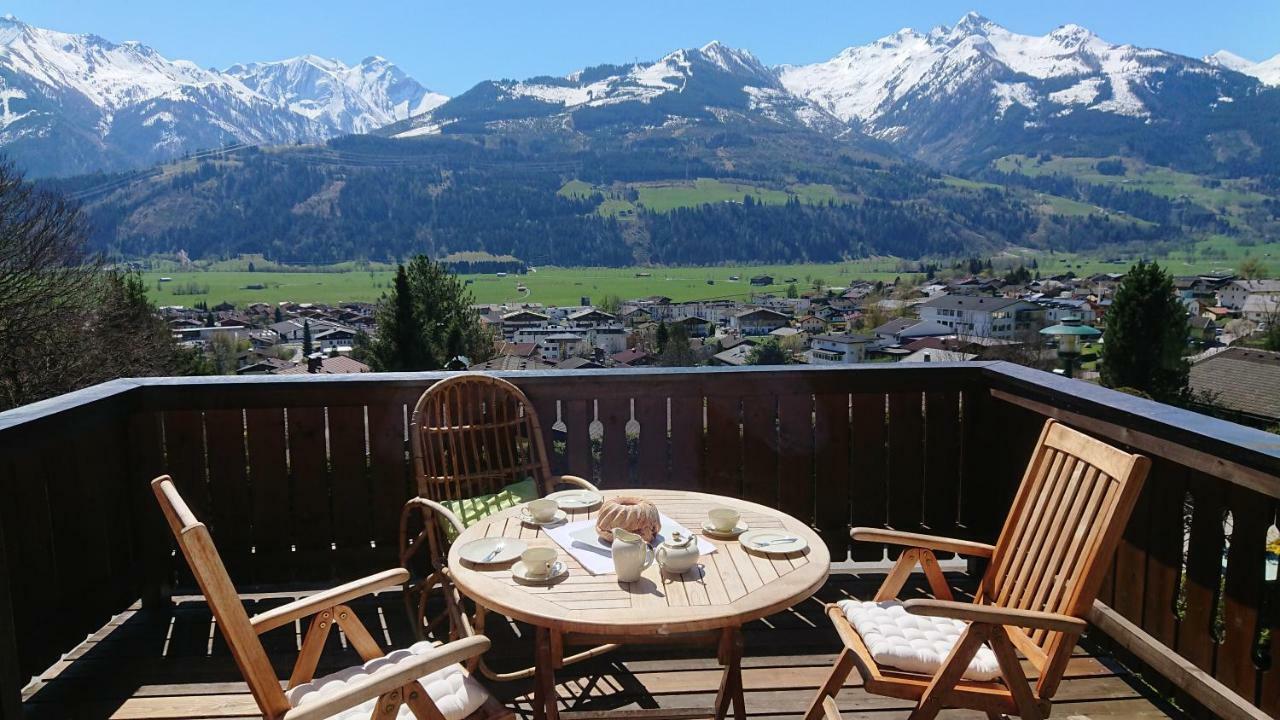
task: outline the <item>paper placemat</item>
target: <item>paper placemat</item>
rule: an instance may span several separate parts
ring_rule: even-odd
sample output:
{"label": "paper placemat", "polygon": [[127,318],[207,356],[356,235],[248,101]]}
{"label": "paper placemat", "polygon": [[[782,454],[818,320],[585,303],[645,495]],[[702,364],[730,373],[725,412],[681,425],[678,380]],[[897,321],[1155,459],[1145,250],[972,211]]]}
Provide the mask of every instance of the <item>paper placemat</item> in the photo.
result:
{"label": "paper placemat", "polygon": [[[589,519],[547,528],[543,528],[543,532],[572,556],[592,575],[609,574],[616,573],[610,548],[599,541],[595,533],[595,519]],[[661,527],[654,545],[654,549],[675,531],[687,535],[693,535],[688,529],[660,512]],[[706,555],[716,552],[717,547],[698,534],[696,538],[700,555]]]}

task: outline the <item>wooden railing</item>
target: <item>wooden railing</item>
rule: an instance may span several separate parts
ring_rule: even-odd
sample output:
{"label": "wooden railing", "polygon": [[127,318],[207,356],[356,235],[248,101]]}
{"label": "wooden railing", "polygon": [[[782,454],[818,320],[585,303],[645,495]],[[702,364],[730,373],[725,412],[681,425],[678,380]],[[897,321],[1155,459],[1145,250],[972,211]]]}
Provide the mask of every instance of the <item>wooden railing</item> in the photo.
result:
{"label": "wooden railing", "polygon": [[[680,487],[732,495],[775,506],[814,524],[838,559],[879,560],[884,549],[848,543],[851,523],[994,540],[1046,414],[1154,457],[1156,465],[1116,559],[1116,580],[1106,586],[1094,623],[1180,688],[1217,712],[1280,711],[1280,650],[1264,648],[1259,638],[1277,633],[1276,586],[1264,583],[1263,536],[1275,519],[1280,487],[1280,447],[1275,436],[1003,362],[839,367],[529,372],[506,374],[528,394],[549,433],[556,470],[595,478],[604,487]],[[408,408],[438,374],[123,380],[0,415],[0,703],[13,701],[14,689],[138,597],[157,603],[168,589],[190,583],[147,493],[146,480],[164,472],[173,476],[198,516],[209,524],[232,575],[243,588],[340,580],[394,565],[398,510],[412,492],[406,430]],[[1189,541],[1183,527],[1183,507],[1190,508]],[[1221,519],[1228,510],[1232,521],[1229,538]]]}

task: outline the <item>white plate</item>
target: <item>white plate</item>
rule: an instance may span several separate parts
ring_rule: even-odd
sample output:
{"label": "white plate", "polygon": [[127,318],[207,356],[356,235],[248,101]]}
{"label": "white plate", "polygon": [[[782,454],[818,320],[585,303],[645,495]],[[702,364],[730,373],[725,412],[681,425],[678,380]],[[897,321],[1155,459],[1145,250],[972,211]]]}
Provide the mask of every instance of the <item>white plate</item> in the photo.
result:
{"label": "white plate", "polygon": [[[462,559],[475,564],[505,564],[519,558],[521,554],[527,547],[527,543],[521,540],[508,538],[482,538],[463,545],[459,550],[459,555]],[[497,548],[501,542],[501,549]]]}
{"label": "white plate", "polygon": [[599,494],[585,489],[572,489],[552,493],[546,496],[546,499],[555,500],[561,508],[569,510],[584,510],[592,508],[600,504],[604,498]]}
{"label": "white plate", "polygon": [[536,584],[546,584],[565,576],[568,572],[567,565],[562,561],[557,560],[552,569],[552,571],[549,575],[537,577],[528,575],[526,567],[523,561],[517,561],[512,567],[512,574],[515,579],[524,582]]}
{"label": "white plate", "polygon": [[[785,530],[754,530],[742,534],[739,538],[739,542],[744,548],[756,552],[769,555],[780,555],[801,551],[807,548],[807,543],[804,538]],[[756,543],[766,543],[761,546]],[[786,537],[791,539],[783,541]]]}
{"label": "white plate", "polygon": [[522,509],[518,516],[522,522],[531,525],[543,527],[557,525],[566,522],[568,517],[564,510],[557,510],[554,516],[551,520],[544,522],[536,520],[528,513],[527,509]]}
{"label": "white plate", "polygon": [[728,531],[722,531],[718,529],[708,520],[703,522],[701,526],[704,534],[719,538],[732,538],[736,537],[749,529],[749,525],[745,521],[739,520],[735,527]]}

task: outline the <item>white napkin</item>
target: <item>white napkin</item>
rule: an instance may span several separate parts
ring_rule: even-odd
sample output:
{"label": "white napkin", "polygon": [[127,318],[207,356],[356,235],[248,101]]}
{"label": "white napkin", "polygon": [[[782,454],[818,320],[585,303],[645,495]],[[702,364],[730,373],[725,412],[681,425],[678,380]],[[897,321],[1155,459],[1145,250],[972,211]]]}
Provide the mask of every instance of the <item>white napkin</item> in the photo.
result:
{"label": "white napkin", "polygon": [[[590,519],[547,528],[543,527],[543,532],[577,560],[592,575],[616,573],[610,547],[602,543],[595,534],[595,519]],[[687,536],[692,534],[687,528],[668,517],[660,513],[661,526],[653,547],[655,548],[674,532],[679,532]],[[700,556],[716,552],[716,547],[701,536],[696,536]]]}

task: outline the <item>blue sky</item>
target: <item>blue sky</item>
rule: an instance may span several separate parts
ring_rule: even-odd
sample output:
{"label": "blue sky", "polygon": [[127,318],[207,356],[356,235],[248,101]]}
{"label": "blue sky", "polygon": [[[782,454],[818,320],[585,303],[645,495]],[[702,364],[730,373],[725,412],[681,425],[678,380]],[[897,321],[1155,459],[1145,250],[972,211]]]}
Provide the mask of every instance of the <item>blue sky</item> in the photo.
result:
{"label": "blue sky", "polygon": [[807,63],[828,58],[849,45],[860,44],[908,26],[923,29],[953,22],[969,10],[976,10],[1012,30],[1040,35],[1063,23],[1078,22],[1114,42],[1129,42],[1198,56],[1224,48],[1258,61],[1280,53],[1280,0],[1078,0],[1071,3],[1003,0],[955,2],[912,0],[906,2],[705,0],[618,2],[614,0],[470,0],[397,2],[309,0],[223,0],[219,2],[26,0],[0,6],[28,23],[73,32],[92,32],[115,41],[140,40],[169,57],[189,59],[205,66],[223,67],[238,62],[278,59],[308,52],[352,62],[375,53],[387,57],[432,89],[456,95],[485,78],[520,78],[540,74],[561,74],[592,64],[656,58],[675,48],[698,46],[713,39],[754,51],[765,63]]}

